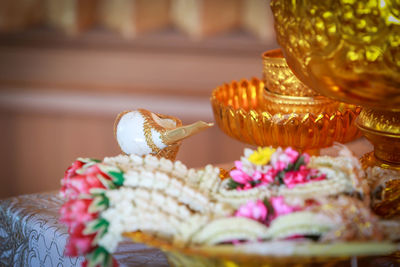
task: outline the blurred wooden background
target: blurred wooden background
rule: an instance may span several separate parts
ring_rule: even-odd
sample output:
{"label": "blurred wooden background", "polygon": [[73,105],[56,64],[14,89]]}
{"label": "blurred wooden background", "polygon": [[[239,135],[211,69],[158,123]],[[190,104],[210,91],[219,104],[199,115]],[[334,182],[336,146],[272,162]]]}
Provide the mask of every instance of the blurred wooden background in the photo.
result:
{"label": "blurred wooden background", "polygon": [[[113,135],[113,122],[117,114],[124,110],[142,108],[179,117],[187,124],[197,120],[214,121],[209,100],[212,88],[232,80],[261,76],[261,52],[277,47],[273,33],[272,20],[267,0],[141,0],[91,1],[65,0],[16,0],[0,2],[0,167],[1,177],[0,198],[27,193],[58,189],[64,171],[78,156],[100,158],[120,153]],[[177,158],[191,167],[198,167],[210,163],[224,163],[239,158],[245,145],[226,136],[216,127],[184,141]]]}

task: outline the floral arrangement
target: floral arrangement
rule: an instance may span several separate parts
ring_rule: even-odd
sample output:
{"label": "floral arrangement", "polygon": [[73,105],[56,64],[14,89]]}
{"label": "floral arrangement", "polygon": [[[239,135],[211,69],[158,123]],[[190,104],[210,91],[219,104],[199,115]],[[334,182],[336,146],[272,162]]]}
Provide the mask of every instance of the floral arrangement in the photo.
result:
{"label": "floral arrangement", "polygon": [[284,185],[291,189],[298,184],[303,184],[313,181],[317,181],[326,179],[326,175],[318,172],[318,170],[307,167],[310,157],[309,155],[305,153],[301,154],[289,147],[284,150],[281,148],[276,149],[269,147],[262,148],[260,147],[255,151],[246,148],[244,154],[240,161],[235,161],[235,169],[229,172],[231,177],[228,184],[230,189],[245,190],[264,185]]}
{"label": "floral arrangement", "polygon": [[[152,156],[122,155],[105,159],[101,162],[97,160],[79,158],[68,168],[62,181],[61,195],[67,200],[61,208],[61,221],[67,225],[70,238],[65,250],[68,256],[86,256],[84,266],[118,266],[112,255],[124,233],[140,231],[161,237],[174,244],[185,246],[193,246],[226,244],[243,245],[254,242],[259,243],[297,238],[319,240],[324,242],[346,240],[383,240],[379,221],[362,200],[351,196],[354,192],[359,192],[356,186],[359,177],[355,171],[358,163],[347,154],[336,158],[328,157],[310,157],[305,153],[300,153],[290,148],[268,148],[246,149],[240,160],[235,162],[236,168],[230,171],[230,177],[223,180],[219,168],[209,165],[200,169],[189,169],[182,163]],[[396,234],[392,239],[399,238]]]}
{"label": "floral arrangement", "polygon": [[122,185],[124,180],[122,171],[117,168],[100,163],[100,161],[94,159],[78,158],[66,171],[64,177],[61,182],[62,186],[60,193],[67,201],[60,209],[61,216],[60,221],[67,225],[70,237],[66,247],[66,255],[74,257],[82,255],[85,255],[86,259],[82,266],[118,266],[117,262],[113,259],[110,253],[103,247],[98,244],[99,239],[107,232],[109,224],[108,221],[101,217],[100,213],[108,208],[109,201],[105,194],[106,190],[117,188]]}

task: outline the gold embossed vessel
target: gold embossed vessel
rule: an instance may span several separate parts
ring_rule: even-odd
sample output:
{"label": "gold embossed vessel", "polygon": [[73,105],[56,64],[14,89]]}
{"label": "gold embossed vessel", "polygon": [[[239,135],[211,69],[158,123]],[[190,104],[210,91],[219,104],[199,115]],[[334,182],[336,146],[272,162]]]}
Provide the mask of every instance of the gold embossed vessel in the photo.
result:
{"label": "gold embossed vessel", "polygon": [[[374,152],[364,155],[362,161],[364,168],[374,167],[399,171],[397,176],[400,180],[400,73],[400,2],[396,0],[360,0],[322,1],[304,0],[300,1],[272,0],[271,6],[275,22],[275,29],[278,42],[281,46],[288,63],[298,78],[308,86],[320,93],[339,100],[360,105],[364,108],[356,122],[364,135],[374,144]],[[391,194],[392,201],[396,197],[400,199],[400,189],[396,194]],[[385,198],[383,189],[381,199]]]}
{"label": "gold embossed vessel", "polygon": [[342,101],[365,106],[399,109],[400,103],[400,4],[398,0],[328,0],[324,1],[306,0],[287,1],[283,0],[272,0],[271,5],[275,22],[275,28],[277,39],[284,52],[286,60],[299,79],[312,89],[322,94]]}
{"label": "gold embossed vessel", "polygon": [[281,49],[268,50],[262,55],[263,63],[263,80],[265,84],[265,89],[264,94],[266,111],[267,111],[273,114],[278,113],[286,114],[293,113],[310,113],[316,115],[323,112],[327,113],[331,113],[337,110],[340,103],[320,95],[299,81],[288,66]]}

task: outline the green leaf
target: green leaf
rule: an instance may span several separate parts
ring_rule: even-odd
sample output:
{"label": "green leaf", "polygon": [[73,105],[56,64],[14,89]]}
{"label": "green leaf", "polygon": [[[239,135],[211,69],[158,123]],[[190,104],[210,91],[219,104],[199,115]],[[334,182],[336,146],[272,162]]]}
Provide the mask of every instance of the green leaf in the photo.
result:
{"label": "green leaf", "polygon": [[107,230],[109,225],[109,223],[106,219],[102,218],[99,218],[97,219],[87,223],[85,228],[83,232],[85,235],[89,235],[94,233],[98,233],[100,234],[100,238]]}
{"label": "green leaf", "polygon": [[123,172],[119,172],[111,171],[107,173],[113,180],[114,184],[116,184],[118,186],[122,186],[125,179],[124,180]]}
{"label": "green leaf", "polygon": [[286,173],[288,171],[292,171],[294,168],[294,164],[293,163],[289,163],[287,167],[285,169]]}
{"label": "green leaf", "polygon": [[104,193],[99,193],[101,194],[95,194],[92,202],[90,206],[89,207],[89,211],[90,213],[94,213],[106,210],[109,206],[109,200]]}
{"label": "green leaf", "polygon": [[99,160],[90,158],[80,158],[77,160],[79,160],[85,163],[82,167],[82,169],[86,169],[102,161]]}
{"label": "green leaf", "polygon": [[266,198],[264,198],[263,202],[266,207],[268,212],[267,211],[267,216],[266,220],[267,222],[271,221],[271,220],[275,213],[275,211],[272,205],[268,199]]}
{"label": "green leaf", "polygon": [[275,184],[276,182],[279,186],[280,185],[284,184],[284,181],[285,171],[280,171],[275,177]]}
{"label": "green leaf", "polygon": [[98,174],[97,177],[107,189],[116,189],[116,186],[113,181],[112,181],[100,174]]}
{"label": "green leaf", "polygon": [[261,183],[261,181],[257,180],[259,181],[250,181],[251,186],[253,186],[253,187]]}
{"label": "green leaf", "polygon": [[89,162],[99,163],[102,161],[97,159],[91,158],[84,158],[80,157],[76,159],[78,160],[85,163],[91,163]]}
{"label": "green leaf", "polygon": [[294,165],[294,168],[292,168],[296,171],[298,171],[302,165],[305,165],[305,161],[304,156],[299,156],[301,157],[298,157]]}
{"label": "green leaf", "polygon": [[100,164],[102,165],[99,165],[100,170],[106,174],[112,179],[113,183],[117,186],[122,186],[125,179],[124,178],[123,173],[119,168],[112,166],[104,165]]}
{"label": "green leaf", "polygon": [[106,267],[112,266],[112,257],[110,253],[104,248],[100,246],[94,250],[94,251],[87,255],[86,259],[88,260],[88,267],[95,267],[99,266]]}
{"label": "green leaf", "polygon": [[228,189],[232,190],[235,189],[236,189],[236,188],[241,186],[241,184],[237,182],[230,178],[229,177],[228,185],[227,183]]}

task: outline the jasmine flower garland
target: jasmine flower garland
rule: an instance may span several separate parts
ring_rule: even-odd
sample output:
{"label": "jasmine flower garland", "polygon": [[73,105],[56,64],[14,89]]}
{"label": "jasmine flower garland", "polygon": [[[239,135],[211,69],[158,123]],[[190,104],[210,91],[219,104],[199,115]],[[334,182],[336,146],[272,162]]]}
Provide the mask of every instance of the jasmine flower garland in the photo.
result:
{"label": "jasmine flower garland", "polygon": [[[172,162],[163,158],[159,159],[149,155],[142,157],[135,155],[105,158],[103,162],[90,159],[78,159],[66,172],[62,184],[61,195],[68,200],[61,209],[61,221],[67,224],[70,238],[66,248],[66,254],[72,256],[85,255],[85,266],[116,266],[116,262],[111,256],[125,233],[140,231],[154,235],[180,245],[214,245],[226,242],[257,242],[261,240],[275,240],[302,237],[316,237],[327,238],[347,221],[347,217],[341,216],[342,206],[363,208],[364,203],[348,195],[358,191],[367,196],[369,191],[364,189],[362,177],[356,171],[358,161],[342,151],[337,159],[325,156],[309,158],[307,154],[301,154],[291,149],[258,148],[257,150],[246,149],[240,160],[235,162],[236,168],[230,172],[231,178],[220,180],[219,169],[210,165],[198,170],[190,169],[180,162]],[[354,225],[350,223],[345,233],[359,233],[360,238],[367,236],[373,238],[377,236],[362,232]],[[333,201],[346,203],[336,209],[324,209],[325,205],[332,205]],[[373,219],[366,208],[364,221],[369,222],[375,227]],[[226,186],[227,181],[231,187],[229,191]],[[326,180],[313,184],[308,182]],[[331,218],[338,218],[344,221],[336,221]],[[339,237],[332,236],[334,241]]]}

